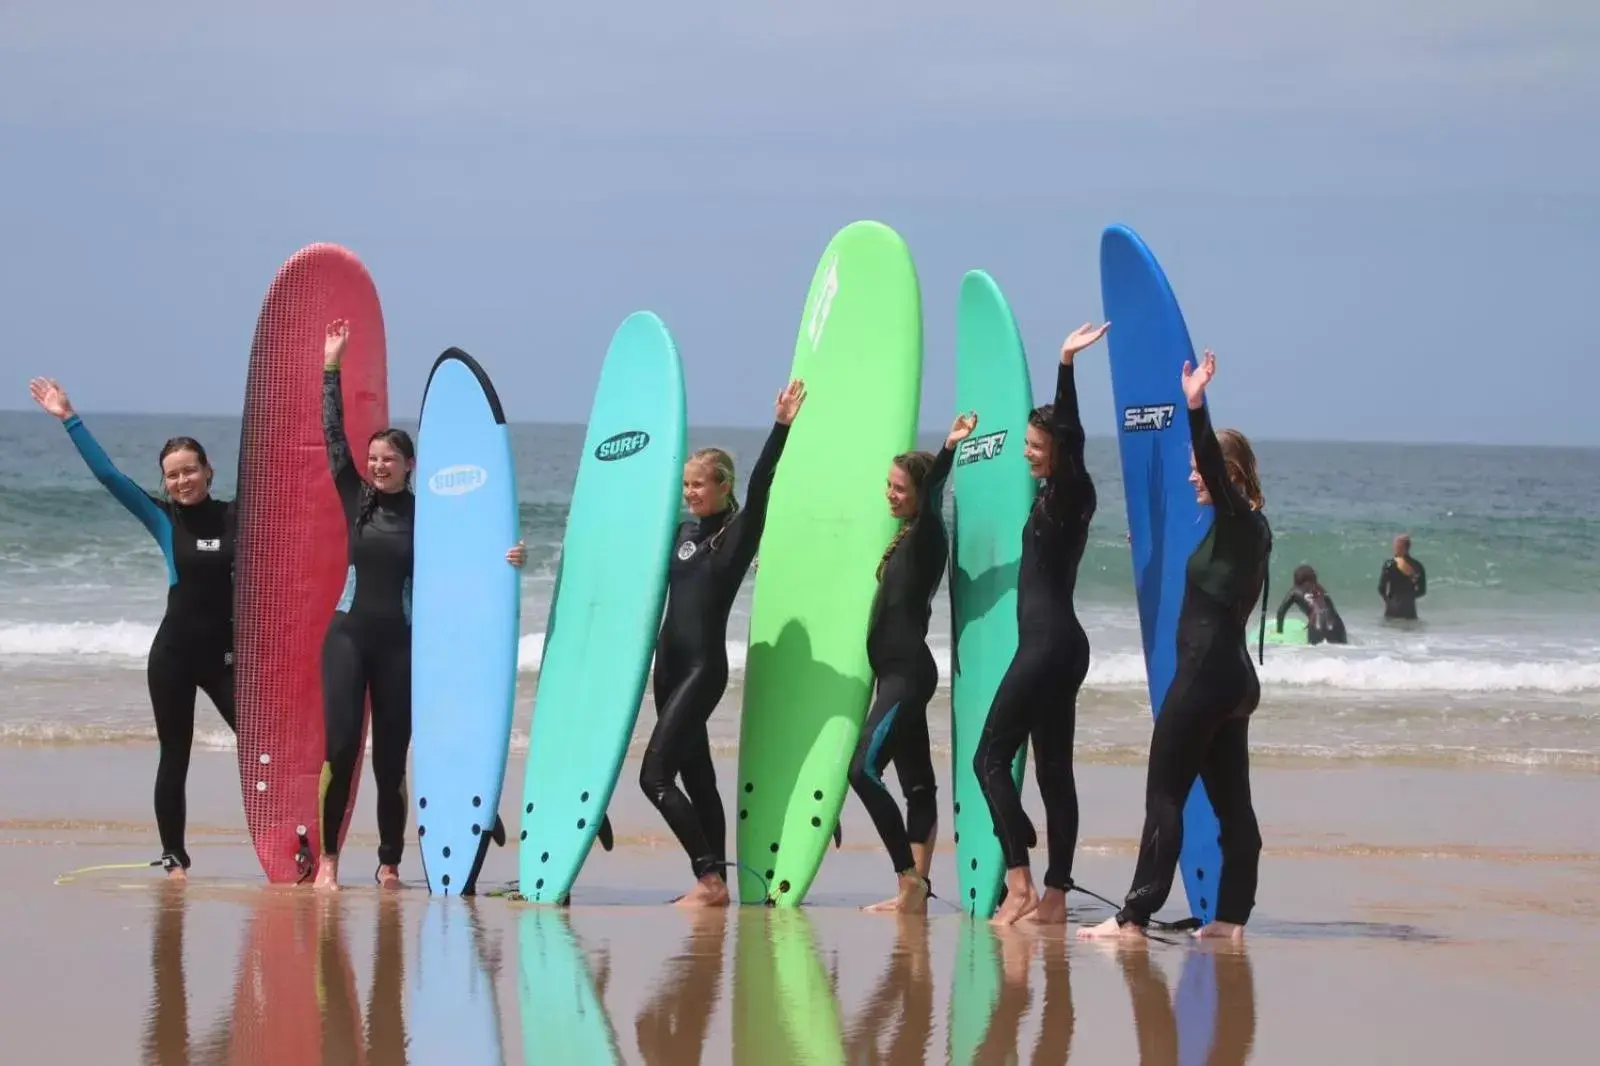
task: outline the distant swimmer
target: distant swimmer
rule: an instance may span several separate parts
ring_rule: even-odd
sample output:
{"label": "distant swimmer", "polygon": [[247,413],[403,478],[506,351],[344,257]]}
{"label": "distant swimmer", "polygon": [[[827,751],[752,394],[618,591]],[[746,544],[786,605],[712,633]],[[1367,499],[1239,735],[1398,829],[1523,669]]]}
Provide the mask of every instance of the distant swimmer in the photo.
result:
{"label": "distant swimmer", "polygon": [[1347,636],[1345,626],[1330,596],[1320,584],[1314,569],[1308,565],[1299,565],[1293,573],[1294,584],[1279,606],[1276,617],[1277,633],[1282,633],[1285,618],[1291,607],[1298,607],[1307,615],[1307,642],[1313,645],[1322,643],[1347,644]]}
{"label": "distant swimmer", "polygon": [[1426,573],[1422,563],[1410,555],[1411,539],[1408,534],[1401,534],[1393,541],[1393,556],[1382,566],[1378,590],[1385,603],[1385,619],[1417,619],[1416,600],[1426,595]]}
{"label": "distant swimmer", "polygon": [[[408,433],[394,428],[379,429],[368,441],[365,459],[369,482],[358,473],[344,429],[340,365],[349,334],[349,324],[339,319],[327,327],[322,392],[323,429],[330,468],[346,520],[349,562],[346,583],[325,636],[322,655],[325,737],[320,806],[322,853],[314,885],[325,890],[338,888],[339,842],[361,750],[365,702],[370,693],[372,754],[379,839],[377,881],[384,888],[397,888],[407,814],[405,779],[411,732],[411,595],[415,498],[409,479],[415,465],[415,447]],[[506,553],[507,562],[520,568],[525,560],[525,548],[519,543]]]}
{"label": "distant swimmer", "polygon": [[43,410],[60,419],[94,477],[142,524],[160,546],[167,566],[168,592],[166,609],[147,656],[147,679],[159,746],[154,799],[155,814],[163,852],[161,862],[171,879],[184,881],[191,861],[185,847],[187,772],[191,756],[197,690],[204,690],[229,728],[236,732],[232,630],[234,539],[234,503],[209,496],[213,472],[203,447],[191,437],[175,437],[166,442],[159,455],[163,492],[148,494],[118,470],[74,410],[65,391],[54,379],[34,378],[29,385],[33,397]]}
{"label": "distant swimmer", "polygon": [[[1054,402],[1030,412],[1023,453],[1040,488],[1023,530],[1017,593],[1018,644],[1013,659],[997,690],[975,752],[974,770],[988,805],[1005,864],[1005,898],[991,921],[1006,926],[1028,915],[1040,923],[1063,923],[1080,820],[1073,768],[1076,700],[1089,668],[1090,642],[1074,610],[1075,583],[1097,504],[1096,488],[1084,462],[1085,435],[1081,420],[1073,366],[1076,355],[1101,339],[1110,323],[1095,328],[1086,323],[1066,339],[1061,350]],[[1041,899],[1032,879],[1028,852],[1037,842],[1036,832],[1023,807],[1012,771],[1018,750],[1031,739],[1038,787],[1045,807],[1048,864],[1044,877],[1045,893]]]}
{"label": "distant swimmer", "polygon": [[[876,695],[860,733],[848,776],[852,787],[871,818],[891,858],[898,881],[897,896],[867,909],[913,913],[925,912],[937,821],[936,785],[927,720],[927,706],[938,686],[937,666],[927,643],[933,598],[947,567],[949,547],[940,509],[956,446],[970,435],[977,423],[976,413],[957,416],[937,457],[926,452],[907,452],[893,458],[886,480],[886,497],[891,514],[903,523],[885,550],[876,570],[878,586],[871,612],[866,651],[875,677]],[[904,819],[882,778],[892,760],[906,804]]]}
{"label": "distant swimmer", "polygon": [[1217,817],[1223,865],[1215,890],[1215,920],[1194,935],[1240,939],[1255,902],[1261,838],[1251,799],[1248,754],[1248,725],[1261,693],[1247,642],[1248,618],[1265,589],[1272,540],[1254,452],[1245,436],[1232,428],[1214,432],[1204,402],[1205,389],[1215,373],[1215,356],[1207,350],[1198,369],[1185,362],[1182,375],[1192,447],[1192,482],[1199,504],[1213,508],[1213,525],[1188,560],[1177,637],[1177,668],[1154,724],[1147,772],[1146,813],[1132,885],[1121,910],[1100,925],[1078,931],[1081,937],[1140,935],[1169,896],[1183,840],[1183,809],[1198,775]]}
{"label": "distant swimmer", "polygon": [[652,682],[658,717],[640,767],[640,788],[663,816],[689,858],[697,885],[677,902],[684,906],[726,906],[730,899],[726,884],[726,822],[709,747],[708,721],[728,685],[726,630],[730,611],[762,536],[771,486],[792,425],[805,400],[804,381],[791,381],[775,400],[774,424],[752,471],[743,509],[734,494],[735,472],[732,458],[723,449],[705,448],[690,455],[683,468],[683,497],[693,519],[680,526],[669,565],[667,602],[657,641]]}

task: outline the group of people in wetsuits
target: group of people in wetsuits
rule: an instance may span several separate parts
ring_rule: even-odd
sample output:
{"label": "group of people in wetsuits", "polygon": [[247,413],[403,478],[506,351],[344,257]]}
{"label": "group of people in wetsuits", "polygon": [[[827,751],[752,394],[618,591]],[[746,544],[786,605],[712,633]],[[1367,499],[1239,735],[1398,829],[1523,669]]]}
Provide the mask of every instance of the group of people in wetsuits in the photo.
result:
{"label": "group of people in wetsuits", "polygon": [[[1260,838],[1250,796],[1246,731],[1260,691],[1246,644],[1246,623],[1265,583],[1271,539],[1252,446],[1237,430],[1214,431],[1203,403],[1216,363],[1210,351],[1183,370],[1196,498],[1216,511],[1212,528],[1190,559],[1178,635],[1179,669],[1156,720],[1149,761],[1145,822],[1133,883],[1120,912],[1083,936],[1144,929],[1170,892],[1182,837],[1182,807],[1196,777],[1203,779],[1220,823],[1224,864],[1215,921],[1199,935],[1239,935],[1253,908]],[[1073,364],[1106,333],[1110,323],[1075,330],[1062,345],[1054,401],[1030,412],[1023,454],[1040,487],[1021,534],[1016,653],[996,693],[973,763],[1006,862],[1005,895],[994,921],[1064,922],[1079,824],[1072,755],[1077,695],[1087,674],[1091,644],[1072,603],[1077,574],[1098,499],[1087,467]],[[364,697],[370,694],[379,834],[379,884],[397,887],[406,819],[405,768],[410,735],[410,647],[414,445],[401,429],[381,429],[367,441],[367,478],[360,477],[344,434],[339,369],[349,326],[337,321],[327,328],[322,394],[325,443],[349,530],[349,577],[325,637],[322,663],[326,732],[319,886],[336,887],[340,833],[357,760]],[[776,397],[773,426],[739,506],[733,460],[721,449],[698,450],[684,463],[683,494],[690,516],[675,538],[652,684],[658,717],[640,768],[640,786],[682,844],[697,880],[684,905],[726,905],[726,823],[710,754],[707,723],[727,684],[726,625],[737,591],[758,550],[772,482],[790,430],[806,399],[804,382],[794,380]],[[887,506],[902,523],[880,558],[866,647],[877,687],[850,769],[850,782],[881,835],[899,880],[896,896],[874,909],[910,911],[925,909],[937,819],[926,711],[938,680],[926,633],[949,550],[940,504],[956,448],[977,426],[977,413],[957,416],[938,455],[912,451],[893,458],[886,485]],[[167,871],[180,879],[191,864],[184,845],[184,792],[197,689],[205,689],[232,729],[232,576],[234,507],[209,496],[212,471],[198,442],[176,437],[161,452],[163,492],[147,495],[113,467],[54,381],[39,378],[30,387],[39,406],[62,420],[93,473],[150,531],[167,556],[170,600],[148,662],[160,747],[155,807]],[[1045,812],[1047,863],[1042,896],[1033,882],[1028,855],[1038,840],[1010,771],[1017,753],[1030,739]],[[904,817],[881,778],[892,761],[907,803]],[[526,556],[520,542],[505,557],[520,568]]]}

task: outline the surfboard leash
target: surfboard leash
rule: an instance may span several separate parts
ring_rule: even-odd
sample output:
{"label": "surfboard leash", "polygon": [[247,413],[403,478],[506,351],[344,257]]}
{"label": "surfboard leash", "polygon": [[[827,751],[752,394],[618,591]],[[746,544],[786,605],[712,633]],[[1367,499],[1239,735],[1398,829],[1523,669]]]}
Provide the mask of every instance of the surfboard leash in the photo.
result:
{"label": "surfboard leash", "polygon": [[167,866],[167,855],[159,859],[141,862],[102,864],[88,866],[60,874],[54,880],[54,884],[61,885],[76,879],[77,876],[92,872],[115,870],[147,869]]}

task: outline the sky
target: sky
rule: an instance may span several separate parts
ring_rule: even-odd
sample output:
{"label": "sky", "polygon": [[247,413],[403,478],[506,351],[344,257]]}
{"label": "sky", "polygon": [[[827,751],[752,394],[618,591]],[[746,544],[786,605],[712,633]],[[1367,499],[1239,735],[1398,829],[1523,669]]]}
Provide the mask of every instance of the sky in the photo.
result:
{"label": "sky", "polygon": [[[238,413],[254,321],[276,268],[302,245],[327,240],[352,248],[372,271],[385,310],[392,412],[415,417],[428,367],[443,348],[460,345],[485,363],[513,421],[584,421],[611,333],[635,309],[660,313],[683,355],[692,424],[763,426],[788,371],[811,273],[833,232],[862,217],[889,223],[908,241],[919,274],[924,318],[923,428],[945,428],[954,410],[955,305],[962,274],[983,267],[1001,284],[1021,325],[1041,400],[1064,333],[1101,314],[1097,243],[1106,224],[1132,225],[1161,259],[1197,344],[1217,350],[1214,417],[1260,438],[1600,445],[1590,370],[1599,354],[1589,319],[1600,243],[1600,6],[1589,0],[1207,0],[811,0],[799,5],[728,2],[562,4],[280,0],[268,8],[168,0],[155,7],[99,0],[7,0],[0,24],[0,408],[26,408],[29,376],[58,376],[82,411]],[[1103,346],[1078,362],[1088,432],[1105,436],[1115,426]]]}

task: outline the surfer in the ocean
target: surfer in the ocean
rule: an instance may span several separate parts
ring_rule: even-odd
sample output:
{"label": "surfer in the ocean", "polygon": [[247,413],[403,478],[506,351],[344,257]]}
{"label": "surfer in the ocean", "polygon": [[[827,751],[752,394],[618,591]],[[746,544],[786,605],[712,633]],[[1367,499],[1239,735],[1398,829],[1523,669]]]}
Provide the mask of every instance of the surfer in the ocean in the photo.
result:
{"label": "surfer in the ocean", "polygon": [[659,717],[640,765],[640,784],[648,799],[660,811],[690,859],[697,885],[677,902],[684,906],[726,906],[730,899],[726,884],[726,824],[710,752],[707,724],[727,685],[726,627],[732,605],[761,540],[772,482],[792,423],[805,401],[804,382],[794,379],[775,400],[774,425],[752,471],[744,507],[737,504],[733,459],[722,449],[708,448],[693,453],[683,467],[683,497],[693,519],[680,527],[669,567],[667,604],[656,647],[652,693]]}
{"label": "surfer in the ocean", "polygon": [[1248,761],[1248,725],[1261,693],[1247,644],[1248,618],[1263,592],[1272,540],[1253,449],[1245,436],[1232,428],[1214,432],[1204,403],[1205,391],[1215,372],[1215,356],[1207,350],[1198,369],[1186,362],[1182,374],[1192,446],[1191,482],[1198,502],[1215,510],[1212,526],[1189,560],[1177,635],[1177,670],[1155,722],[1148,763],[1145,819],[1132,886],[1120,911],[1096,927],[1079,930],[1079,936],[1140,935],[1167,898],[1175,875],[1183,834],[1183,808],[1197,775],[1202,780],[1219,824],[1223,865],[1216,891],[1215,920],[1195,932],[1195,936],[1239,938],[1254,906],[1261,838],[1251,800]]}
{"label": "surfer in the ocean", "polygon": [[42,409],[60,419],[92,474],[147,529],[164,553],[169,583],[166,609],[148,654],[147,680],[160,748],[153,801],[163,853],[160,862],[172,880],[185,880],[192,861],[185,848],[186,782],[193,740],[197,691],[204,690],[231,731],[237,732],[234,701],[233,618],[234,504],[209,495],[213,472],[204,449],[193,437],[172,437],[160,451],[162,495],[148,494],[117,469],[74,410],[65,390],[53,379],[35,378],[29,383],[32,396]]}
{"label": "surfer in the ocean", "polygon": [[1331,597],[1319,582],[1314,567],[1303,564],[1294,569],[1293,585],[1278,608],[1276,618],[1277,633],[1282,633],[1285,618],[1291,607],[1297,607],[1307,615],[1307,642],[1314,645],[1322,643],[1343,644],[1348,642],[1345,625],[1336,608]]}
{"label": "surfer in the ocean", "polygon": [[[849,772],[851,786],[872,819],[893,862],[899,883],[896,897],[867,909],[875,911],[925,911],[937,823],[936,791],[926,713],[938,681],[937,665],[927,644],[932,599],[944,575],[950,547],[941,514],[943,492],[958,444],[970,435],[978,422],[976,413],[957,416],[938,455],[909,451],[893,458],[885,485],[890,513],[903,523],[882,555],[876,572],[878,583],[867,639],[867,653],[876,681],[876,697],[861,730]],[[904,819],[881,777],[892,759],[907,804]]]}
{"label": "surfer in the ocean", "polygon": [[[1006,864],[1005,898],[991,921],[1004,926],[1031,914],[1037,922],[1064,923],[1079,821],[1073,766],[1076,699],[1089,667],[1089,640],[1074,610],[1074,591],[1089,527],[1098,505],[1095,487],[1084,461],[1084,437],[1072,364],[1077,354],[1102,338],[1111,323],[1095,328],[1086,323],[1067,338],[1061,349],[1055,401],[1030,413],[1023,453],[1040,488],[1024,529],[1017,592],[1018,646],[995,696],[974,756],[974,770],[987,801]],[[1038,786],[1046,808],[1047,865],[1044,898],[1039,897],[1031,875],[1028,852],[1038,841],[1012,776],[1016,753],[1031,738]]]}

